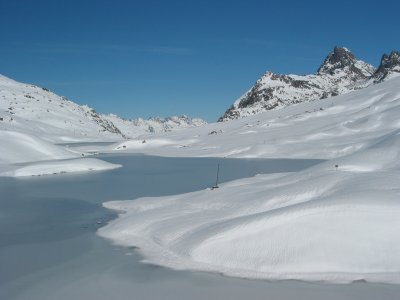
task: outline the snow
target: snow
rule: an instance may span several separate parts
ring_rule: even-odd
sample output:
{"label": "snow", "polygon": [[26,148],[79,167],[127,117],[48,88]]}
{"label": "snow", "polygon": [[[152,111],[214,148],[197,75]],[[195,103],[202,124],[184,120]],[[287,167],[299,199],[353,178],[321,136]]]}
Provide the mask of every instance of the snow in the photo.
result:
{"label": "snow", "polygon": [[61,174],[73,172],[79,172],[98,171],[109,170],[121,167],[123,166],[116,164],[112,164],[98,159],[90,158],[79,158],[81,159],[58,160],[38,162],[20,165],[14,165],[12,168],[8,167],[8,170],[1,173],[0,172],[0,176],[13,177],[37,176],[50,175]]}
{"label": "snow", "polygon": [[34,135],[30,135],[22,132],[10,131],[0,131],[0,141],[1,139],[0,148],[0,164],[21,163],[32,161],[36,161],[54,159],[61,159],[74,157],[78,157],[80,155],[62,147],[57,146]]}
{"label": "snow", "polygon": [[64,147],[55,145],[36,136],[25,134],[20,132],[6,131],[0,131],[0,139],[2,142],[0,145],[0,176],[14,177],[47,175],[74,172],[79,172],[101,170],[108,170],[120,167],[120,165],[114,164],[91,158],[82,158],[83,153]]}
{"label": "snow", "polygon": [[139,141],[119,144],[108,149],[136,153],[140,152],[168,156],[196,156],[290,158],[321,158],[327,161],[300,172],[263,175],[222,184],[219,189],[209,189],[187,194],[157,198],[146,198],[124,201],[104,202],[105,207],[120,211],[119,217],[97,232],[120,246],[138,247],[147,262],[174,268],[217,272],[232,276],[265,279],[294,279],[343,283],[359,280],[400,284],[400,221],[398,217],[400,212],[400,124],[398,117],[400,110],[400,76],[391,80],[337,97],[300,104],[242,119],[175,132],[154,135],[139,147]]}
{"label": "snow", "polygon": [[101,117],[96,111],[85,105],[81,106],[71,101],[64,97],[59,96],[44,88],[28,84],[20,83],[2,76],[0,79],[0,118],[4,119],[0,123],[0,130],[7,130],[23,132],[29,134],[37,135],[44,139],[54,142],[77,141],[84,139],[88,141],[105,140],[121,140],[122,137],[118,129],[110,122]]}
{"label": "snow", "polygon": [[[385,134],[391,133],[399,128],[398,113],[400,113],[400,107],[397,102],[399,97],[398,87],[400,78],[395,78],[386,82],[344,95],[335,97],[334,102],[331,98],[309,103],[304,103],[242,119],[221,123],[209,124],[201,127],[168,133],[144,136],[131,142],[123,142],[112,148],[128,152],[166,156],[193,157],[211,156],[283,158],[315,158],[330,159],[352,153],[363,149],[383,138]],[[162,147],[153,147],[158,140],[162,143]],[[137,147],[144,138],[146,143]]]}

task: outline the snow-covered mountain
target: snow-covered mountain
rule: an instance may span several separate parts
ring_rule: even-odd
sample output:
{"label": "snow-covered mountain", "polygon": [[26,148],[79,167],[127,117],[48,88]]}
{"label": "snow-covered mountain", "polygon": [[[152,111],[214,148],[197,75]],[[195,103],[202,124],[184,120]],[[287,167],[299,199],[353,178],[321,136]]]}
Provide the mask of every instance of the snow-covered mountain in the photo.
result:
{"label": "snow-covered mountain", "polygon": [[125,119],[113,114],[109,114],[107,115],[102,115],[103,118],[113,123],[121,132],[125,137],[132,138],[145,134],[159,133],[172,131],[178,129],[194,127],[201,126],[207,123],[203,120],[198,118],[192,118],[185,115],[180,116],[176,116],[164,118],[158,117],[146,119],[142,119],[142,118],[130,120],[129,119]]}
{"label": "snow-covered mountain", "polygon": [[204,121],[200,119],[192,119],[188,117],[153,118],[148,120],[126,120],[114,115],[102,115],[86,105],[79,105],[62,96],[56,94],[44,88],[29,84],[21,83],[0,75],[0,130],[17,131],[26,134],[33,134],[47,140],[58,142],[68,141],[115,140],[125,137],[132,138],[142,134],[146,134],[202,125]]}
{"label": "snow-covered mountain", "polygon": [[121,132],[113,123],[104,118],[93,109],[85,105],[79,105],[44,88],[29,84],[20,83],[6,77],[0,75],[0,130],[17,131],[27,134],[33,134],[52,141],[71,141],[84,139],[89,140],[97,138],[106,139],[116,139],[121,138]]}
{"label": "snow-covered mountain", "polygon": [[218,121],[225,121],[245,117],[269,110],[278,109],[293,104],[321,99],[344,94],[357,89],[363,88],[371,84],[380,82],[389,77],[394,73],[398,73],[400,69],[399,56],[399,52],[392,52],[389,56],[383,55],[381,64],[377,70],[371,65],[358,59],[346,48],[336,47],[327,57],[319,68],[316,74],[308,75],[283,75],[267,72],[256,82],[254,86],[234,103]]}
{"label": "snow-covered mountain", "polygon": [[377,83],[382,82],[382,81],[393,77],[399,74],[400,72],[400,52],[396,51],[391,51],[390,55],[384,54],[382,57],[381,62],[379,67],[376,71],[373,76],[374,82]]}

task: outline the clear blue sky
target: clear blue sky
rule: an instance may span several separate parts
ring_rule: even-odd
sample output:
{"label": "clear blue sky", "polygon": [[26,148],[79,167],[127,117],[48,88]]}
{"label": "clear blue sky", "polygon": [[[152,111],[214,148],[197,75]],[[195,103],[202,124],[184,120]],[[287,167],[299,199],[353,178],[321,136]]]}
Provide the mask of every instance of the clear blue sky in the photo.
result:
{"label": "clear blue sky", "polygon": [[128,118],[185,114],[201,117],[209,121],[215,120],[267,70],[282,73],[313,73],[335,44],[349,47],[357,57],[377,66],[382,54],[393,49],[400,50],[400,1],[341,1],[259,1],[255,0],[237,1],[144,0],[42,1],[0,0],[0,73],[17,80],[44,86],[81,104],[87,104],[104,113],[112,112]]}

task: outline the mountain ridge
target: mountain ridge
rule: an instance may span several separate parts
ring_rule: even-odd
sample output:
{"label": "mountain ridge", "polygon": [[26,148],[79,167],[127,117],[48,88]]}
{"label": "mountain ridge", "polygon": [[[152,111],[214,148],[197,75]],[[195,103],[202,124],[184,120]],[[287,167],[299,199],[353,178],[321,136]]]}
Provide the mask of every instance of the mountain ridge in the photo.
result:
{"label": "mountain ridge", "polygon": [[108,120],[117,126],[124,135],[129,138],[140,136],[140,135],[157,133],[173,131],[173,130],[193,127],[200,126],[207,124],[205,121],[199,118],[192,118],[186,115],[165,117],[151,117],[147,119],[140,118],[134,119],[130,119],[122,118],[117,115],[113,114],[103,114],[102,117]]}
{"label": "mountain ridge", "polygon": [[218,120],[220,122],[244,117],[270,110],[277,109],[293,104],[317,100],[344,94],[382,81],[396,73],[400,73],[400,56],[398,51],[392,51],[390,55],[383,54],[380,66],[376,69],[371,65],[361,60],[358,60],[350,50],[344,47],[335,46],[322,63],[315,74],[304,75],[284,74],[276,74],[269,71],[263,74],[249,90],[242,96],[234,102]]}

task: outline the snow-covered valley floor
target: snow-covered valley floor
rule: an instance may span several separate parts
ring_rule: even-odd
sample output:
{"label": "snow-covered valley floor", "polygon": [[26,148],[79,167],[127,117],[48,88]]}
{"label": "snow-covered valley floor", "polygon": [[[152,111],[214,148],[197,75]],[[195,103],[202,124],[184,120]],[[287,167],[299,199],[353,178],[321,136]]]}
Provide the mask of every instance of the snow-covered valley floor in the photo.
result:
{"label": "snow-covered valley floor", "polygon": [[320,158],[328,161],[296,173],[275,175],[261,175],[224,184],[217,190],[206,190],[175,196],[106,202],[105,207],[121,211],[119,218],[99,230],[99,234],[119,245],[139,247],[147,261],[176,269],[187,269],[219,272],[233,276],[266,279],[293,279],[334,282],[349,282],[359,280],[374,282],[400,283],[400,200],[400,123],[398,119],[400,111],[400,77],[341,96],[305,104],[301,104],[239,120],[132,140],[103,148],[103,150],[174,156],[263,157],[274,158]]}

